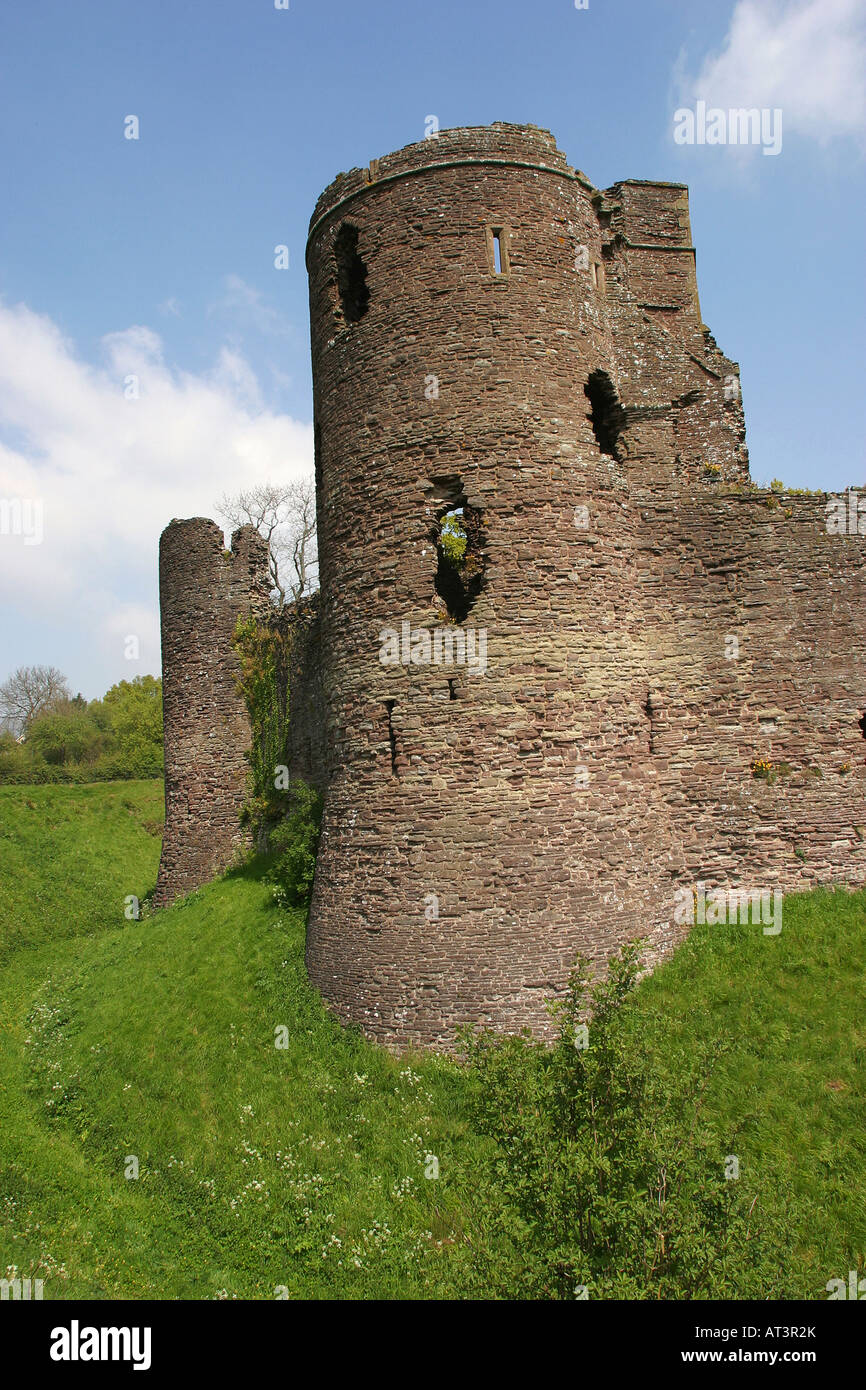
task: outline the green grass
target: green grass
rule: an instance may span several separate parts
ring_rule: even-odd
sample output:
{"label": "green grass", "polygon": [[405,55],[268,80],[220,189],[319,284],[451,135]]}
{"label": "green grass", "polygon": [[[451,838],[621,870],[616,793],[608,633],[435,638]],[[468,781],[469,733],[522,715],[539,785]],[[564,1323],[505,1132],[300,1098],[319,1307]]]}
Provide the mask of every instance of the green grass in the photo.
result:
{"label": "green grass", "polygon": [[18,950],[66,937],[96,933],[122,921],[126,896],[142,897],[155,881],[165,812],[162,781],[130,781],[79,786],[0,786],[0,964]]}
{"label": "green grass", "polygon": [[[457,1070],[447,1061],[396,1059],[335,1024],[305,980],[302,915],[279,911],[257,868],[229,877],[166,911],[136,922],[122,918],[125,891],[145,891],[155,872],[159,844],[147,832],[155,789],[142,783],[131,812],[130,783],[117,787],[18,789],[6,793],[4,809],[15,828],[15,868],[25,896],[43,879],[42,902],[51,905],[44,923],[27,907],[28,932],[13,929],[14,955],[3,970],[0,1042],[0,1264],[46,1280],[46,1298],[272,1298],[280,1285],[293,1297],[421,1297],[442,1289],[440,1272],[461,1222],[459,1200],[450,1192],[445,1151],[466,1128],[456,1116]],[[27,856],[27,813],[46,791],[61,853],[47,851],[51,831],[42,824]],[[441,1162],[439,1181],[425,1178],[428,1152]],[[118,845],[131,872],[119,872],[113,856]],[[125,1177],[132,1155],[139,1161],[138,1179]],[[287,1029],[287,1047],[275,1046],[280,1027]],[[66,888],[73,864],[75,892]]]}
{"label": "green grass", "polygon": [[672,960],[639,988],[640,1036],[661,1067],[675,1042],[694,1046],[721,1037],[731,1046],[707,1088],[706,1106],[728,1153],[738,1156],[741,1173],[767,1188],[761,1200],[783,1218],[794,1242],[796,1268],[789,1272],[797,1296],[816,1296],[835,1272],[843,1278],[850,1268],[866,1269],[866,893],[817,891],[784,899],[782,933],[771,937],[750,926],[696,927]]}
{"label": "green grass", "polygon": [[[136,922],[122,916],[125,895],[144,896],[155,880],[163,790],[158,782],[0,789],[0,1213],[0,1266],[45,1279],[45,1298],[273,1298],[281,1285],[291,1298],[443,1298],[463,1295],[485,1223],[473,1195],[492,1148],[472,1128],[468,1081],[455,1063],[428,1055],[396,1059],[335,1023],[305,979],[302,917],[277,907],[259,866],[235,873],[166,911]],[[731,1045],[709,1081],[704,1107],[718,1135],[720,1158],[735,1153],[768,1212],[783,1213],[793,1244],[767,1297],[823,1297],[826,1281],[859,1266],[866,1251],[866,895],[819,893],[786,901],[783,932],[771,938],[752,928],[697,928],[672,961],[640,986],[637,1039],[662,1070],[675,1045],[725,1037]],[[439,1179],[428,1178],[430,1153],[438,1159]],[[139,1178],[126,1177],[132,1155],[138,1160]],[[287,1047],[274,1046],[279,1027],[286,1028]]]}

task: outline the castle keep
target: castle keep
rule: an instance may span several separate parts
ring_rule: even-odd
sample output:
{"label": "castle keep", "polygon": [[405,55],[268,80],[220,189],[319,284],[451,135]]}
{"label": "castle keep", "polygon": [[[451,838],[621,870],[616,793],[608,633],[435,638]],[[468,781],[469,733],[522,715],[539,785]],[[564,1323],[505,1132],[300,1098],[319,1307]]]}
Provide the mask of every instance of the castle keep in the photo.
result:
{"label": "castle keep", "polygon": [[[293,768],[323,787],[325,811],[306,945],[309,976],[338,1014],[387,1044],[449,1046],[461,1024],[548,1031],[545,1001],[562,989],[578,950],[602,963],[624,940],[646,935],[651,960],[672,949],[686,928],[674,919],[675,891],[699,883],[777,890],[866,881],[864,535],[828,532],[825,496],[761,492],[750,483],[738,371],[701,321],[685,186],[632,179],[598,191],[540,128],[500,125],[448,131],[338,177],[316,204],[308,239],[321,591],[291,678]],[[254,533],[239,532],[227,557],[213,522],[172,522],[161,545],[168,821],[157,895],[165,902],[227,865],[236,845],[249,728],[234,683],[230,630],[238,614],[266,611],[265,557]],[[461,574],[443,562],[439,527],[454,513],[468,541]],[[754,777],[760,758],[782,775]]]}

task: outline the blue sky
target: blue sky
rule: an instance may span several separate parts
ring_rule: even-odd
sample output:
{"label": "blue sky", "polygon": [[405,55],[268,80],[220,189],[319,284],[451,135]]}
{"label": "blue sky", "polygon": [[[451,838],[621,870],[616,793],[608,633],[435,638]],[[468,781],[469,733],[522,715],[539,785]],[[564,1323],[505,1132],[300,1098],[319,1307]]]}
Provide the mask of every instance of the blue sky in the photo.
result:
{"label": "blue sky", "polygon": [[[688,182],[703,315],[724,352],[740,362],[753,477],[837,490],[866,480],[863,458],[864,4],[856,0],[596,0],[580,11],[571,0],[330,0],[291,0],[287,12],[268,0],[147,0],[19,3],[0,14],[0,146],[5,194],[0,240],[0,497],[44,497],[44,541],[26,547],[20,535],[0,535],[0,681],[19,664],[54,663],[90,698],[118,679],[159,669],[156,574],[158,533],[173,515],[214,515],[216,497],[249,481],[295,476],[312,464],[311,388],[304,242],[314,200],[336,173],[422,138],[430,114],[444,127],[508,120],[549,127],[569,159],[601,188],[627,176]],[[783,110],[782,151],[674,144],[673,112],[700,97]],[[289,246],[290,269],[273,268],[277,244]],[[124,399],[124,381],[139,376],[141,399]],[[140,660],[123,656],[129,634],[140,637]],[[140,139],[124,139],[126,116],[138,116]]]}

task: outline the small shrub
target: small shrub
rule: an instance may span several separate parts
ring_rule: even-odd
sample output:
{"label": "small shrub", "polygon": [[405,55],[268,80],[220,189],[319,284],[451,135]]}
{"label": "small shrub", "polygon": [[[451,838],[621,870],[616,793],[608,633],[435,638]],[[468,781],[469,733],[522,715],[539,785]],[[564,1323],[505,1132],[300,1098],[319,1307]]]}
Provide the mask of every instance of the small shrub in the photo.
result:
{"label": "small shrub", "polygon": [[285,817],[270,833],[269,846],[277,858],[267,876],[275,886],[274,898],[279,906],[304,907],[308,904],[312,889],[322,812],[322,799],[319,793],[299,779],[292,783],[289,794],[290,808]]}
{"label": "small shrub", "polygon": [[[475,1181],[474,1207],[484,1224],[473,1274],[495,1297],[573,1300],[585,1289],[590,1298],[639,1299],[765,1297],[784,1258],[785,1231],[761,1229],[755,1207],[759,1196],[742,1181],[725,1180],[725,1149],[703,1118],[704,1097],[716,1060],[728,1044],[714,1044],[697,1057],[684,1054],[662,1073],[647,1060],[639,1030],[629,1030],[630,1004],[638,973],[638,948],[632,944],[611,963],[608,978],[591,988],[585,962],[578,962],[564,1002],[557,1007],[559,1037],[550,1049],[525,1036],[501,1039],[485,1033],[466,1040],[468,1066],[474,1081],[474,1113],[478,1127],[496,1143],[496,1154]],[[589,1016],[588,1037],[580,1031]]]}

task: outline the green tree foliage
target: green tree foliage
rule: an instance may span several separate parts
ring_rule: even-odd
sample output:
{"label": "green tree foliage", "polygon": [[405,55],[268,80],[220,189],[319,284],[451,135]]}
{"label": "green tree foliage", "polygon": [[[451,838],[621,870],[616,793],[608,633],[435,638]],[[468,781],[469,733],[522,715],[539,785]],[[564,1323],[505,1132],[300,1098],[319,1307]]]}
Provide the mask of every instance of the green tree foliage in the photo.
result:
{"label": "green tree foliage", "polygon": [[103,704],[107,713],[113,740],[113,755],[119,767],[124,769],[123,775],[144,778],[162,775],[163,768],[162,682],[151,675],[137,676],[131,681],[121,681],[106,693]]}
{"label": "green tree foliage", "polygon": [[109,690],[103,700],[86,701],[81,695],[56,699],[30,719],[24,735],[18,738],[9,733],[0,734],[0,782],[32,783],[49,782],[70,782],[159,777],[163,774],[162,680],[149,675],[118,683]]}
{"label": "green tree foliage", "polygon": [[0,783],[7,782],[22,783],[36,780],[30,775],[31,759],[23,745],[10,732],[0,732]]}
{"label": "green tree foliage", "polygon": [[482,586],[485,566],[482,514],[476,509],[467,505],[453,510],[441,516],[436,537],[438,564],[435,585],[437,593],[444,600],[448,614],[452,621],[463,622]]}
{"label": "green tree foliage", "polygon": [[27,750],[51,766],[60,767],[69,764],[82,764],[93,765],[104,751],[106,744],[106,732],[88,708],[87,704],[80,696],[73,700],[66,700],[36,717],[31,724],[26,740]]}
{"label": "green tree foliage", "polygon": [[451,565],[460,568],[466,551],[468,537],[462,521],[461,513],[456,510],[445,514],[441,521],[438,539],[438,547]]}

